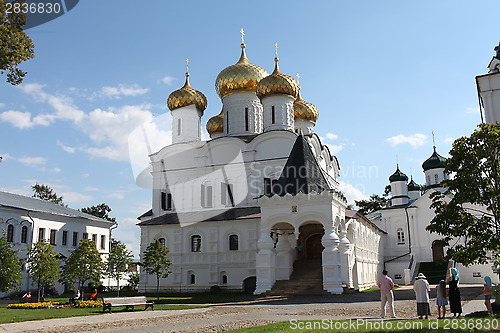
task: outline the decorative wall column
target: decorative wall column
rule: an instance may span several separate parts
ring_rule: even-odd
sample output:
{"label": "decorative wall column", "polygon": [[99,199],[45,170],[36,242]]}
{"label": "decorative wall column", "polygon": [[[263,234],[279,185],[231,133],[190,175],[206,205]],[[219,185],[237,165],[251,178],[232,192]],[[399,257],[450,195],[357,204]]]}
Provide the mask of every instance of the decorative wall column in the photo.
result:
{"label": "decorative wall column", "polygon": [[339,247],[340,240],[333,228],[333,224],[328,226],[324,226],[325,229],[325,233],[322,239],[322,244],[324,248],[322,255],[323,281],[323,289],[333,294],[342,294],[343,292],[341,276],[341,265],[338,245]]}
{"label": "decorative wall column", "polygon": [[352,270],[353,266],[352,253],[352,245],[347,237],[347,233],[344,228],[344,230],[340,232],[340,243],[339,248],[341,259],[341,271],[342,281],[346,286],[348,288],[354,288],[353,281],[353,277]]}
{"label": "decorative wall column", "polygon": [[278,242],[276,246],[276,260],[275,262],[276,266],[275,274],[276,280],[289,280],[291,274],[293,269],[293,260],[291,252],[291,245],[289,241],[289,235],[287,231],[283,231],[283,234],[278,235]]}
{"label": "decorative wall column", "polygon": [[273,250],[274,244],[272,239],[270,236],[270,229],[261,226],[261,234],[257,243],[258,251],[256,258],[256,289],[254,294],[257,295],[270,291],[276,280],[275,275],[275,260],[276,262],[275,254]]}

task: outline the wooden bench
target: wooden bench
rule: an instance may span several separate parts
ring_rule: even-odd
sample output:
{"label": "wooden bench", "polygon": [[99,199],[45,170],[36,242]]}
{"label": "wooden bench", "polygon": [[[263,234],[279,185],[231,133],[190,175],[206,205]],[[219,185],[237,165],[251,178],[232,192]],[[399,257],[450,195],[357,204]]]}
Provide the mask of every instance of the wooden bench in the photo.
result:
{"label": "wooden bench", "polygon": [[145,311],[149,306],[154,311],[154,302],[147,300],[146,296],[137,296],[133,297],[112,297],[102,298],[103,304],[103,313],[108,309],[111,314],[112,307],[125,306],[127,310],[131,309],[132,311],[135,310],[135,306],[140,305],[145,305]]}

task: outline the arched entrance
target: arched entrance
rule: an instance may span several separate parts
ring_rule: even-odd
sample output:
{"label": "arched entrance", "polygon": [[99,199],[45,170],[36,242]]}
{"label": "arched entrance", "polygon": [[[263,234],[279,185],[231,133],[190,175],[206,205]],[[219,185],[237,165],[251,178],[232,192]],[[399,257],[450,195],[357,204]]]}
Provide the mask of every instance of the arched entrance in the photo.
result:
{"label": "arched entrance", "polygon": [[437,262],[444,257],[444,251],[443,247],[442,242],[441,240],[435,240],[434,242],[433,240],[432,247],[433,261],[436,262]]}
{"label": "arched entrance", "polygon": [[303,248],[304,259],[322,259],[322,252],[324,248],[322,244],[321,245],[321,240],[324,234],[324,230],[322,224],[308,224],[300,227],[299,230],[300,233],[298,242]]}

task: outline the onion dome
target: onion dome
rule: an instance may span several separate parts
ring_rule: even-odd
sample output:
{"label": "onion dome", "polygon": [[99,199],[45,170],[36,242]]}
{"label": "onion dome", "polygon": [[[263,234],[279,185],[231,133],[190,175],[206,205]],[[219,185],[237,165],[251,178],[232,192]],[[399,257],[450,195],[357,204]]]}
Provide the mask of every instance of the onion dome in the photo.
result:
{"label": "onion dome", "polygon": [[420,191],[421,189],[420,185],[417,184],[413,179],[412,177],[410,183],[408,183],[408,191]]}
{"label": "onion dome", "polygon": [[222,70],[217,77],[215,85],[217,94],[222,98],[234,92],[243,91],[256,92],[258,82],[265,77],[269,75],[267,71],[260,67],[249,62],[245,52],[245,44],[241,43],[242,52],[239,60],[237,63]]}
{"label": "onion dome", "polygon": [[424,171],[431,170],[429,169],[444,168],[445,166],[446,158],[440,155],[436,152],[436,148],[434,146],[434,151],[433,153],[427,160],[423,162],[422,167]]}
{"label": "onion dome", "polygon": [[222,109],[219,115],[214,116],[209,119],[206,125],[207,132],[211,135],[218,132],[223,133],[224,125],[224,114]]}
{"label": "onion dome", "polygon": [[293,78],[280,72],[278,64],[279,59],[277,57],[274,59],[275,63],[275,68],[272,74],[266,77],[260,81],[257,87],[257,96],[261,99],[267,96],[278,94],[284,94],[292,96],[295,98],[298,96],[299,91],[299,87],[297,81]]}
{"label": "onion dome", "polygon": [[294,109],[294,116],[295,120],[300,119],[306,120],[309,121],[316,122],[319,116],[319,113],[317,107],[312,104],[305,101],[301,98],[300,89],[298,95],[293,105]]}
{"label": "onion dome", "polygon": [[168,108],[172,111],[176,109],[190,105],[195,104],[197,109],[202,112],[206,109],[207,105],[207,100],[204,94],[194,89],[190,86],[189,79],[189,73],[186,73],[186,79],[185,83],[183,87],[171,93],[168,98],[167,101]]}
{"label": "onion dome", "polygon": [[389,181],[392,182],[403,181],[407,181],[408,179],[408,178],[404,173],[399,170],[399,166],[397,166],[397,170],[389,177]]}

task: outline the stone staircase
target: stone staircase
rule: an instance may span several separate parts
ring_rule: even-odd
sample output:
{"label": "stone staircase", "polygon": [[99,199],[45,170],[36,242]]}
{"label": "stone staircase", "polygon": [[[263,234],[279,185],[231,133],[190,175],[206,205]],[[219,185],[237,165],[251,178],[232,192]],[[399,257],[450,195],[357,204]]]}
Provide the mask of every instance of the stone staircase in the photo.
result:
{"label": "stone staircase", "polygon": [[289,280],[278,280],[267,294],[270,295],[328,295],[329,293],[323,290],[322,272],[321,259],[298,259],[293,266],[293,271]]}

